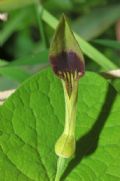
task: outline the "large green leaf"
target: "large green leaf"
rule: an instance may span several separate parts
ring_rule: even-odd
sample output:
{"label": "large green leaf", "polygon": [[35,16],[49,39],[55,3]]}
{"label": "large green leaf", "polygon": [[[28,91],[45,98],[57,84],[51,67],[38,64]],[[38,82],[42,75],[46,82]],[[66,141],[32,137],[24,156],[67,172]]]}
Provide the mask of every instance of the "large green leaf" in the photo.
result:
{"label": "large green leaf", "polygon": [[[61,83],[53,74],[49,69],[42,71],[23,83],[23,84],[0,108],[0,180],[3,181],[53,181],[55,176],[57,158],[54,152],[54,145],[63,128],[64,120],[64,98]],[[120,174],[119,170],[120,166],[120,136],[119,131],[120,125],[119,121],[120,113],[120,96],[116,94],[116,92],[108,83],[108,82],[97,74],[88,72],[80,81],[79,88],[78,108],[76,133],[77,135],[77,151],[75,157],[70,162],[63,176],[63,180],[70,181],[78,181],[82,180],[89,181],[120,181]]]}

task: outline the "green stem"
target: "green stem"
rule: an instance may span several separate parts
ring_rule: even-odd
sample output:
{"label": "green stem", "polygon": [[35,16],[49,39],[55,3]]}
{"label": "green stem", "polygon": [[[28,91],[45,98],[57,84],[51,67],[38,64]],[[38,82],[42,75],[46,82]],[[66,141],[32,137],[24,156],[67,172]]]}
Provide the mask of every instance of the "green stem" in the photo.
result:
{"label": "green stem", "polygon": [[65,164],[65,159],[61,157],[59,157],[57,163],[57,170],[56,174],[55,181],[60,181],[60,179],[63,173]]}
{"label": "green stem", "polygon": [[36,0],[36,10],[37,18],[39,26],[39,30],[41,35],[42,40],[44,44],[45,49],[49,48],[47,47],[47,43],[44,29],[43,21],[42,20],[43,8],[40,4],[39,0]]}

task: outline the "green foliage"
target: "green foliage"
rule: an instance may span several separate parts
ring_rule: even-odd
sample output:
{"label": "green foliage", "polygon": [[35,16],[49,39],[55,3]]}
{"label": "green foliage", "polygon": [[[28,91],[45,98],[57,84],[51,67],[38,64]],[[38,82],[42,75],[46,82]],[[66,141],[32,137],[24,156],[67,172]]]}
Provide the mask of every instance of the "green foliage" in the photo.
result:
{"label": "green foliage", "polygon": [[[54,145],[63,128],[64,120],[64,102],[62,86],[60,82],[49,69],[47,69],[37,74],[24,82],[22,86],[8,99],[0,109],[0,171],[0,175],[1,181],[5,180],[8,181],[49,181],[47,180],[53,181],[55,176],[56,168],[56,162],[57,158],[54,152]],[[120,152],[120,136],[119,132],[120,102],[120,97],[112,87],[100,76],[94,73],[87,72],[85,76],[81,80],[79,86],[78,111],[77,118],[77,125],[76,129],[77,137],[77,150],[76,155],[69,163],[63,175],[63,180],[69,181],[84,180],[89,181],[93,180],[118,181],[120,180],[120,174],[119,170],[120,166],[119,158]]]}
{"label": "green foliage", "polygon": [[0,1],[0,11],[8,11],[23,7],[24,7],[31,4],[35,3],[35,0],[25,0],[27,1],[22,0],[18,2],[18,0],[4,0]]}
{"label": "green foliage", "polygon": [[0,91],[2,91],[16,88],[19,84],[20,83],[15,80],[9,78],[5,76],[0,76]]}
{"label": "green foliage", "polygon": [[9,77],[13,79],[14,80],[18,80],[16,81],[21,82],[30,76],[26,71],[19,69],[21,68],[11,67],[7,67],[5,66],[0,68],[0,74],[2,75],[6,75],[4,76]]}
{"label": "green foliage", "polygon": [[[4,22],[2,28],[0,31],[0,43],[3,47],[11,37],[11,36],[15,36],[15,40],[10,41],[9,46],[7,51],[14,56],[14,62],[9,63],[9,66],[13,64],[17,64],[16,60],[20,59],[21,63],[27,60],[26,66],[33,64],[38,61],[45,64],[47,63],[47,59],[43,57],[36,56],[39,51],[47,51],[48,46],[51,38],[46,35],[49,34],[49,28],[47,33],[46,30],[46,26],[44,22],[54,29],[56,28],[58,22],[56,18],[53,16],[45,9],[39,3],[39,1],[30,1],[28,0],[23,3],[23,1],[19,2],[19,3],[15,0],[5,0],[0,2],[0,11],[8,11],[8,21]],[[81,35],[79,36],[75,34],[76,37],[83,52],[92,60],[98,65],[99,69],[109,70],[117,68],[116,61],[117,63],[116,57],[108,58],[97,50],[92,46],[81,38],[82,36],[86,39],[90,38],[97,36],[103,32],[113,24],[119,17],[119,8],[120,8],[119,4],[115,5],[107,6],[101,9],[95,8],[95,10],[90,12],[90,8],[102,4],[104,4],[103,1],[96,1],[96,0],[89,2],[69,1],[69,0],[64,3],[55,0],[53,1],[47,1],[42,4],[50,11],[51,4],[53,2],[52,8],[57,10],[56,12],[57,16],[61,13],[62,9],[67,10],[68,14],[74,12],[78,14],[76,19],[72,21],[73,27],[77,27],[76,31]],[[34,42],[31,38],[31,29],[32,25],[34,27],[38,26],[40,31],[40,38],[38,42]],[[33,36],[35,36],[36,32],[35,33],[33,29]],[[35,56],[34,58],[30,58],[29,54],[31,54],[31,57]],[[79,19],[79,12],[83,12],[80,15]],[[91,62],[92,67],[95,65]],[[16,36],[13,34],[17,32]],[[96,65],[94,69],[96,72]],[[12,77],[15,79],[16,81],[16,77]],[[85,36],[82,35],[85,33]],[[59,6],[59,13],[58,11]],[[18,68],[20,64],[19,63]],[[87,35],[86,33],[87,30]]]}
{"label": "green foliage", "polygon": [[114,22],[120,18],[120,5],[117,5],[113,6],[109,6],[102,8],[98,8],[89,13],[85,16],[77,18],[72,24],[73,26],[74,31],[76,32],[82,37],[86,40],[90,40],[99,36],[100,35],[111,26]]}
{"label": "green foliage", "polygon": [[120,42],[118,41],[113,40],[109,40],[103,39],[105,40],[101,39],[96,39],[98,40],[94,40],[94,42],[103,46],[115,49],[120,50]]}
{"label": "green foliage", "polygon": [[3,45],[14,31],[16,30],[19,25],[25,18],[28,14],[28,11],[27,11],[23,9],[23,10],[19,12],[10,20],[5,24],[4,29],[0,31],[0,45]]}
{"label": "green foliage", "polygon": [[10,62],[12,63],[7,64],[7,67],[21,66],[26,65],[34,65],[38,64],[42,63],[40,64],[47,63],[48,63],[48,50],[42,50],[44,51],[40,51],[38,52],[30,55],[24,56],[26,57],[19,58],[14,61]]}
{"label": "green foliage", "polygon": [[[0,90],[4,90],[19,87],[16,91],[0,108],[0,181],[53,181],[55,177],[57,166],[57,157],[54,152],[54,145],[63,130],[65,113],[63,90],[60,82],[49,69],[41,71],[42,68],[48,66],[48,51],[53,31],[57,26],[60,15],[64,12],[71,19],[71,23],[74,29],[79,34],[74,34],[85,56],[86,64],[86,68],[98,72],[102,70],[107,71],[118,68],[120,64],[119,55],[120,43],[116,40],[115,33],[115,24],[120,16],[120,1],[98,0],[85,1],[73,0],[44,0],[40,3],[36,0],[22,0],[18,2],[17,0],[2,0],[0,3],[0,12],[4,13],[8,13],[8,20],[5,22],[0,22]],[[87,72],[85,76],[80,80],[79,87],[78,108],[76,125],[77,144],[75,156],[71,160],[65,161],[64,170],[61,180],[70,181],[119,181],[120,179],[120,136],[119,132],[120,102],[120,79],[106,80],[98,74],[91,72]],[[116,31],[119,31],[119,26],[116,26]],[[31,77],[34,73],[40,71],[40,72]],[[90,43],[85,40],[92,40]],[[95,40],[92,38],[98,38]]]}

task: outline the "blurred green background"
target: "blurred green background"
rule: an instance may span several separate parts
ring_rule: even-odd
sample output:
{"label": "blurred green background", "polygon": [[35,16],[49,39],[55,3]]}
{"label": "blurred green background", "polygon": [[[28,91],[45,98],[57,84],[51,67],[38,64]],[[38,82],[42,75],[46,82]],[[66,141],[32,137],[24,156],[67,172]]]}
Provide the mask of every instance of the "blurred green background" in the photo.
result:
{"label": "blurred green background", "polygon": [[[0,91],[15,88],[23,81],[36,72],[41,70],[46,67],[49,66],[48,53],[50,42],[53,35],[54,31],[49,25],[53,20],[49,15],[50,12],[55,18],[59,19],[62,13],[65,13],[69,19],[72,29],[85,40],[95,47],[106,56],[119,67],[120,63],[120,1],[118,0],[52,0],[44,0],[40,1],[36,0],[0,0]],[[103,69],[96,63],[90,60],[90,58],[85,55],[86,69],[87,70],[98,72]],[[47,23],[45,23],[44,19],[47,19]],[[43,14],[44,9],[45,13]]]}

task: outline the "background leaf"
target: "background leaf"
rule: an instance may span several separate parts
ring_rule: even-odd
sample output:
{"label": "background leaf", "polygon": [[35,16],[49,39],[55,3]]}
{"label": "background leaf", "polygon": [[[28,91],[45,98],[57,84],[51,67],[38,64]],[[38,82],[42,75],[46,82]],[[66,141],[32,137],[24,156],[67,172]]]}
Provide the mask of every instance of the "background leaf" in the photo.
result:
{"label": "background leaf", "polygon": [[4,44],[11,35],[17,28],[18,26],[19,28],[19,24],[27,17],[25,16],[28,16],[29,11],[24,9],[25,10],[22,10],[15,15],[14,18],[13,18],[6,22],[5,26],[4,27],[0,32],[0,46]]}
{"label": "background leaf", "polygon": [[0,67],[6,65],[7,65],[7,61],[3,60],[0,59]]}
{"label": "background leaf", "polygon": [[72,23],[74,31],[80,35],[80,36],[86,40],[90,40],[100,35],[114,23],[120,18],[120,4],[113,6],[108,6],[103,8],[99,8],[95,9],[86,15],[77,19]]}
{"label": "background leaf", "polygon": [[97,39],[92,42],[94,42],[103,46],[109,47],[115,49],[120,50],[120,42],[119,41],[111,40],[101,39]]}
{"label": "background leaf", "polygon": [[23,7],[27,5],[32,4],[36,1],[34,0],[25,0],[27,1],[21,0],[22,1],[14,0],[4,0],[0,1],[0,11],[7,11],[14,10],[14,9]]}
{"label": "background leaf", "polygon": [[19,82],[15,80],[13,80],[9,78],[2,76],[0,76],[0,91],[2,91],[10,89],[15,89],[19,84]]}
{"label": "background leaf", "polygon": [[[54,152],[54,145],[63,128],[64,120],[64,102],[62,86],[59,80],[51,72],[51,70],[47,69],[37,74],[26,81],[24,83],[0,108],[0,154],[1,152],[0,161],[0,176],[1,180],[22,181],[30,180],[31,181],[53,181],[55,175],[57,158]],[[118,181],[120,180],[120,173],[118,169],[120,165],[119,159],[120,151],[119,119],[120,115],[120,97],[113,88],[109,85],[107,81],[97,74],[88,72],[80,81],[79,88],[78,108],[76,134],[77,132],[77,151],[75,157],[70,162],[63,176],[64,180],[68,181],[85,180],[89,181],[93,180]],[[10,178],[12,173],[12,179]]]}
{"label": "background leaf", "polygon": [[4,67],[0,67],[0,74],[5,76],[14,80],[18,80],[16,81],[21,82],[28,78],[30,75],[30,74],[23,70],[19,68],[15,67],[8,67],[2,66]]}
{"label": "background leaf", "polygon": [[40,51],[36,53],[30,55],[17,59],[13,61],[9,64],[6,66],[17,66],[30,65],[34,65],[46,63],[48,64],[49,63],[48,60],[48,50],[44,50]]}

